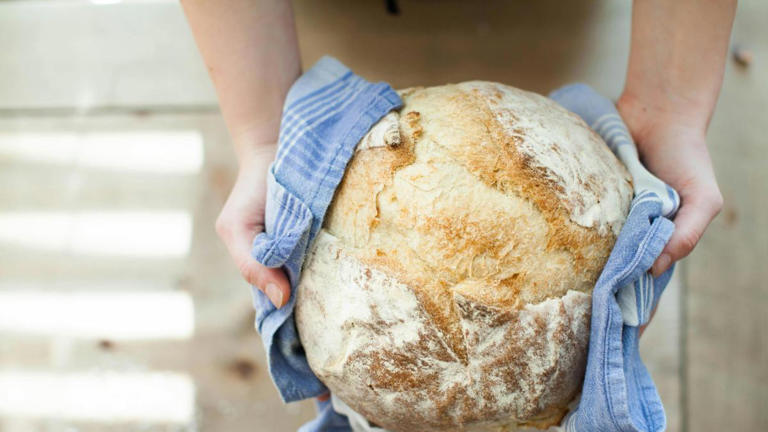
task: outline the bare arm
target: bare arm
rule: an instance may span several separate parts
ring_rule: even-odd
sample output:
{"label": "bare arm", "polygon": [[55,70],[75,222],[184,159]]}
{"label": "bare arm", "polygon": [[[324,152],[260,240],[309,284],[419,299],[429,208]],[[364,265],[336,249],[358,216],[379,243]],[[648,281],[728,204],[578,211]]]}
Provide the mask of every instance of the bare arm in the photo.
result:
{"label": "bare arm", "polygon": [[263,230],[267,169],[275,154],[282,108],[287,91],[300,74],[300,59],[291,6],[289,0],[181,0],[195,38],[217,92],[222,112],[233,141],[240,169],[236,183],[217,220],[216,228],[245,279],[265,292],[277,307],[284,305],[290,294],[288,282],[281,270],[266,268],[255,261],[250,254],[251,243],[255,235]]}
{"label": "bare arm", "polygon": [[631,49],[625,88],[617,105],[636,141],[642,158],[650,170],[678,190],[682,199],[682,205],[675,219],[676,232],[652,268],[654,275],[661,274],[674,262],[688,255],[695,246],[710,222],[721,211],[723,199],[719,191],[706,145],[706,131],[720,91],[728,45],[736,4],[735,0],[637,0],[633,3]]}

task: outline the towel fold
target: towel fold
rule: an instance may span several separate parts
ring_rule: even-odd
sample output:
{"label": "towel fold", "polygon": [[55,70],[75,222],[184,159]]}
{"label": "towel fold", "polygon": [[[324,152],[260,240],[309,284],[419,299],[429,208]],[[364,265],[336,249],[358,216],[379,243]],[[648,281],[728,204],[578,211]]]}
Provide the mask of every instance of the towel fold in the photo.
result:
{"label": "towel fold", "polygon": [[253,288],[253,300],[256,311],[256,324],[267,354],[270,374],[283,400],[289,402],[317,396],[328,391],[311,370],[299,339],[294,320],[295,293],[305,255],[322,224],[323,218],[357,144],[370,127],[390,111],[402,105],[399,96],[387,83],[368,83],[333,58],[324,57],[292,86],[285,101],[276,157],[269,170],[267,181],[267,199],[265,211],[265,231],[256,236],[253,243],[252,256],[259,262],[268,267],[282,267],[287,273],[291,287],[291,298],[281,309],[276,309],[260,290]]}
{"label": "towel fold", "polygon": [[668,218],[674,216],[680,201],[676,192],[647,171],[639,161],[636,147],[613,103],[583,84],[574,84],[555,91],[550,96],[561,105],[582,117],[592,128],[598,132],[631,173],[635,192],[628,217],[593,291],[590,341],[585,378],[578,407],[567,416],[563,424],[567,432],[626,431],[663,431],[667,426],[662,404],[653,382],[640,357],[638,349],[638,326],[647,322],[673,272],[673,267],[655,279],[648,272],[674,231],[674,225]]}

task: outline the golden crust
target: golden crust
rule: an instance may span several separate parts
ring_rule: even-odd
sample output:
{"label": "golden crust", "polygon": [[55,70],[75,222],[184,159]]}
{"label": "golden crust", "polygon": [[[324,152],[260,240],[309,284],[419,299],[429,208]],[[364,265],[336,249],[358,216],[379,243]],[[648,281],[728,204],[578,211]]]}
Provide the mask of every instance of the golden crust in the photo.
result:
{"label": "golden crust", "polygon": [[[369,148],[357,152],[350,162],[323,226],[344,245],[344,250],[364,265],[389,275],[410,288],[434,328],[434,334],[447,348],[447,354],[429,348],[429,338],[421,338],[421,346],[413,346],[411,359],[402,351],[361,352],[348,360],[350,369],[366,364],[374,387],[405,392],[426,386],[435,376],[408,372],[407,362],[419,361],[415,356],[451,356],[466,367],[477,354],[468,341],[460,297],[478,307],[500,311],[501,316],[518,313],[525,306],[563,297],[569,291],[590,293],[615,241],[615,230],[598,229],[600,220],[590,227],[574,222],[574,214],[611,193],[623,199],[602,203],[625,218],[632,189],[625,170],[593,133],[571,114],[533,98],[532,104],[545,112],[542,118],[568,116],[564,134],[551,133],[558,139],[567,138],[571,130],[585,142],[553,142],[547,152],[569,157],[591,158],[594,169],[578,177],[579,185],[569,184],[545,158],[523,150],[535,137],[529,126],[518,123],[520,115],[506,98],[508,94],[529,98],[530,94],[494,83],[469,83],[422,89],[410,89],[401,93],[405,104],[400,112],[400,145]],[[580,359],[566,363],[578,370],[560,371],[563,382],[571,383],[546,404],[537,399],[528,412],[508,413],[519,421],[542,426],[559,420],[575,391],[574,378],[580,380],[584,368]],[[500,414],[487,407],[468,408],[472,403],[462,389],[444,389],[442,409],[454,410],[463,405],[463,419],[446,413],[449,424],[434,424],[434,431],[457,426],[452,422],[483,422],[482,412],[496,419]],[[501,372],[517,373],[525,366],[511,367],[520,356],[507,348],[490,360]],[[350,406],[375,421],[382,416],[372,406],[344,398]],[[585,336],[568,333],[561,346],[586,350]],[[377,376],[381,362],[404,362],[400,372]],[[589,326],[577,325],[585,333]]]}

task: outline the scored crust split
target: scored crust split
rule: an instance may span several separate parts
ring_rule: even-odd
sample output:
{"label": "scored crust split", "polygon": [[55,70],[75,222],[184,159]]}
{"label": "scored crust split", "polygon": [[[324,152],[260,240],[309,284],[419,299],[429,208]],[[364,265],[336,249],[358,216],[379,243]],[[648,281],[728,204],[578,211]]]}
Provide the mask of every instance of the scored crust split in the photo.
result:
{"label": "scored crust split", "polygon": [[547,427],[559,422],[582,385],[588,343],[591,291],[626,217],[632,195],[631,177],[602,141],[582,120],[545,97],[496,83],[468,82],[461,84],[402,90],[403,108],[386,116],[361,140],[305,263],[298,289],[296,322],[311,368],[333,393],[366,418],[391,431],[515,430],[519,426]]}

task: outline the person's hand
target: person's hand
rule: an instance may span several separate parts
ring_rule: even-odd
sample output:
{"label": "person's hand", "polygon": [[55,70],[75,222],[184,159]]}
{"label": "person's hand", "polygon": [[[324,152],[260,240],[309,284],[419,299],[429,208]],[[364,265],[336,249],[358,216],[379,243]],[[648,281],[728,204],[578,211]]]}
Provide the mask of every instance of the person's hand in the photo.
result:
{"label": "person's hand", "polygon": [[659,101],[648,102],[625,94],[618,100],[617,107],[636,143],[642,161],[651,172],[677,190],[681,198],[681,206],[674,219],[675,230],[670,240],[651,268],[654,278],[665,272],[672,264],[688,255],[695,247],[709,224],[722,208],[723,200],[716,181],[706,144],[706,130],[708,118],[702,119],[692,110]]}
{"label": "person's hand", "polygon": [[290,285],[284,272],[280,269],[266,267],[257,262],[250,254],[253,238],[264,229],[264,217],[266,198],[266,177],[270,163],[274,160],[277,144],[258,146],[244,155],[240,155],[240,164],[238,176],[233,188],[216,221],[216,231],[227,247],[230,254],[245,280],[265,293],[274,305],[279,309],[288,301],[290,294]]}

